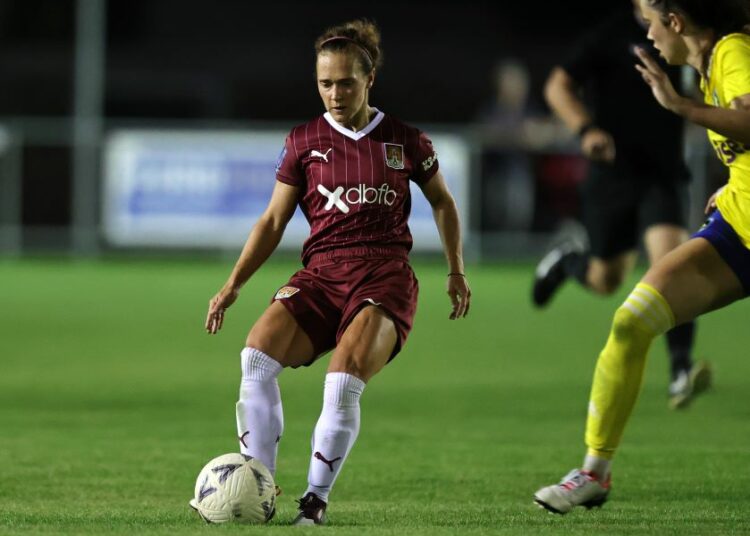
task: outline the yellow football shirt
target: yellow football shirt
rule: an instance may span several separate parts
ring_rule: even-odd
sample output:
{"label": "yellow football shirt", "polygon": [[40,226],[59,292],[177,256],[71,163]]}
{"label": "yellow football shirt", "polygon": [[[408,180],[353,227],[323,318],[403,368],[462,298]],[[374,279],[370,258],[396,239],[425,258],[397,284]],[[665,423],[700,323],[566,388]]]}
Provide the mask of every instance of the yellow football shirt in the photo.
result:
{"label": "yellow football shirt", "polygon": [[[750,145],[735,141],[708,129],[708,137],[719,158],[729,169],[729,182],[717,199],[717,205],[723,217],[735,230],[746,247],[750,248]],[[703,79],[701,84],[704,94],[704,103],[718,107],[729,108],[732,101],[736,98],[750,93],[750,35],[735,33],[726,36],[716,43],[709,66],[708,79]]]}

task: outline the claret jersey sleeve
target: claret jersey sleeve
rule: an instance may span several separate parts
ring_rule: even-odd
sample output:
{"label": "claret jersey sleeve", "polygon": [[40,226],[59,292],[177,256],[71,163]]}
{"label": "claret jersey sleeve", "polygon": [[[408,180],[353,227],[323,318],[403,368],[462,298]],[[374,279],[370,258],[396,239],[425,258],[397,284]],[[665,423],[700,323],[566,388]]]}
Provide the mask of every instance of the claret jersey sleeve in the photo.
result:
{"label": "claret jersey sleeve", "polygon": [[305,183],[305,176],[303,168],[299,159],[292,132],[286,139],[284,146],[278,158],[276,166],[276,180],[292,186],[303,187]]}
{"label": "claret jersey sleeve", "polygon": [[437,155],[433,147],[431,139],[424,133],[416,129],[416,140],[412,149],[414,152],[413,160],[415,164],[415,168],[413,172],[412,180],[418,184],[423,185],[437,173],[439,166]]}

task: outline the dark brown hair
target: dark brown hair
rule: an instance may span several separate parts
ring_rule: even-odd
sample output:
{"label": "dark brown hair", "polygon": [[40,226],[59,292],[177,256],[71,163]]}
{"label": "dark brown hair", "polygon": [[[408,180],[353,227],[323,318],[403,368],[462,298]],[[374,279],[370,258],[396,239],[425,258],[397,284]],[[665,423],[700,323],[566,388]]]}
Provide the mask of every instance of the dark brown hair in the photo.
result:
{"label": "dark brown hair", "polygon": [[380,47],[380,31],[374,22],[364,19],[358,19],[327,28],[315,41],[315,50],[317,55],[325,51],[351,51],[359,58],[361,67],[365,73],[369,73],[380,68],[382,64],[382,53]]}
{"label": "dark brown hair", "polygon": [[660,13],[662,23],[668,24],[668,12],[677,13],[688,18],[693,23],[701,28],[714,30],[717,39],[731,33],[746,31],[746,26],[750,21],[750,7],[747,0],[648,0],[648,5]]}

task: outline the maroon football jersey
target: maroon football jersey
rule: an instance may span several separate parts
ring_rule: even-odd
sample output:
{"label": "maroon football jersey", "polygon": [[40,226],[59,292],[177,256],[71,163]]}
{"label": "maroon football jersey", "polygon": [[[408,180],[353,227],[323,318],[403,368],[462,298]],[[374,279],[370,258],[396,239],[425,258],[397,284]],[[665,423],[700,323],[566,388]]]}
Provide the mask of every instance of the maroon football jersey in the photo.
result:
{"label": "maroon football jersey", "polygon": [[316,119],[294,128],[287,138],[277,166],[276,179],[282,182],[300,188],[299,204],[312,229],[303,247],[302,258],[305,265],[313,254],[334,250],[367,247],[411,250],[412,238],[407,223],[411,207],[409,181],[425,184],[438,170],[437,156],[428,137],[419,130],[377,110],[373,120],[357,133],[340,125],[327,113]]}

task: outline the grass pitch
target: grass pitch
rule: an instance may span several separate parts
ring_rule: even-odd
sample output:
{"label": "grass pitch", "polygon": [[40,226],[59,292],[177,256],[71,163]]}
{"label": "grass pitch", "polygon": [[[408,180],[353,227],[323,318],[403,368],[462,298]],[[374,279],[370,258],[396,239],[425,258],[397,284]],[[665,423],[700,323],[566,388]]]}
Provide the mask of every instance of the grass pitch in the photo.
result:
{"label": "grass pitch", "polygon": [[[616,297],[601,300],[569,284],[546,312],[535,311],[528,302],[531,266],[489,266],[468,268],[474,299],[468,319],[450,322],[443,264],[415,262],[422,291],[414,330],[403,353],[369,384],[362,398],[363,429],[332,494],[326,533],[367,535],[590,534],[738,534],[750,532],[750,335],[747,325],[750,303],[740,303],[700,320],[696,354],[715,363],[716,386],[685,412],[669,412],[666,402],[667,363],[662,340],[652,350],[645,387],[615,463],[612,498],[603,509],[552,517],[531,504],[532,493],[580,463],[585,412],[594,363],[607,334],[611,315],[633,284],[631,280]],[[288,527],[306,480],[310,433],[319,413],[327,358],[308,369],[284,372],[280,378],[286,422],[276,481],[284,488],[276,517],[268,527],[206,526],[187,506],[198,471],[212,456],[236,450],[234,406],[239,382],[239,354],[248,328],[298,263],[272,260],[245,288],[219,336],[208,337],[202,327],[207,302],[227,276],[232,262],[164,261],[4,261],[0,268],[0,534],[307,534],[322,530]]]}

